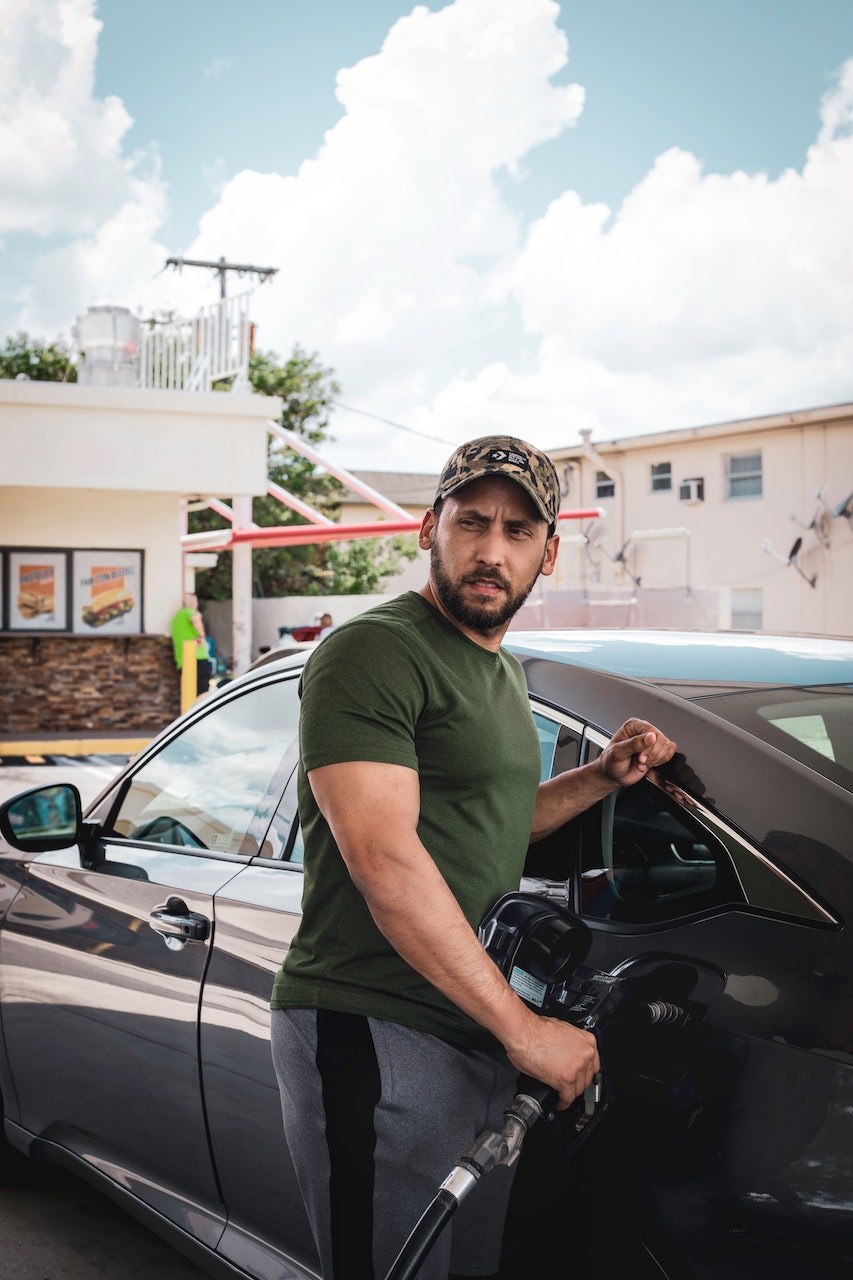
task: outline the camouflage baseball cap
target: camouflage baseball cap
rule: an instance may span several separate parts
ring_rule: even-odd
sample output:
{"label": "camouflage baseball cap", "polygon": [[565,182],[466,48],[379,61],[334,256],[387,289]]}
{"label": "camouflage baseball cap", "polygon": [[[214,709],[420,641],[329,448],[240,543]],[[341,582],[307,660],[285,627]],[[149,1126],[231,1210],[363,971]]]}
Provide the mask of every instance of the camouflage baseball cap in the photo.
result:
{"label": "camouflage baseball cap", "polygon": [[560,506],[560,485],[555,465],[546,454],[523,440],[513,437],[495,435],[477,438],[458,447],[445,464],[439,479],[435,500],[446,498],[471,481],[487,475],[501,475],[514,480],[526,491],[549,526],[555,527]]}

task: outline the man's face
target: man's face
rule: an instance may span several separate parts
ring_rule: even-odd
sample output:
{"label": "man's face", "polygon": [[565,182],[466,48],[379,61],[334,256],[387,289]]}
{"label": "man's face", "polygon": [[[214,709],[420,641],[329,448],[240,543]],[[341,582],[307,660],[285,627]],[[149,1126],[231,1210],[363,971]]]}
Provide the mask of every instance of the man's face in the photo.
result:
{"label": "man's face", "polygon": [[435,596],[447,614],[464,629],[486,638],[502,632],[527,598],[540,573],[546,575],[553,572],[559,538],[547,538],[547,526],[522,488],[514,480],[492,475],[471,482],[443,501],[439,519],[427,512],[421,531],[420,544],[431,551],[430,579]]}

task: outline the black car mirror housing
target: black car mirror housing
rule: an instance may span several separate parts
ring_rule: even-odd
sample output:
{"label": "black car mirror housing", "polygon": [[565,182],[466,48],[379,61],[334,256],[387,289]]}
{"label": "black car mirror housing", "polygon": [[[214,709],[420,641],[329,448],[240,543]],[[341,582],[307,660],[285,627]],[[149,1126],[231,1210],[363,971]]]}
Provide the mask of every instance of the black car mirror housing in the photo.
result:
{"label": "black car mirror housing", "polygon": [[83,845],[87,838],[82,816],[82,805],[79,791],[75,785],[63,783],[29,790],[10,799],[0,805],[0,833],[7,843],[20,852],[39,853],[67,848],[75,844]]}

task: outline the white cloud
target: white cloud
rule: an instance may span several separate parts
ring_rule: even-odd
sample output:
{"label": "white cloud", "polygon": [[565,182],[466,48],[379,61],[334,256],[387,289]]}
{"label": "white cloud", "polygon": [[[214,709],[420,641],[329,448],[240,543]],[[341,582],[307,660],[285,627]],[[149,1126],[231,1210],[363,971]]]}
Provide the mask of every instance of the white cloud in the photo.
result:
{"label": "white cloud", "polygon": [[379,53],[338,74],[337,91],[344,113],[316,155],[291,176],[242,172],[226,184],[219,203],[202,218],[192,257],[226,256],[282,268],[273,286],[258,291],[256,306],[262,343],[284,352],[297,340],[337,368],[348,397],[410,422],[417,409],[410,399],[383,406],[387,381],[398,387],[420,381],[425,395],[443,369],[455,371],[482,359],[483,340],[493,331],[522,233],[517,219],[498,191],[497,175],[517,166],[532,147],[556,136],[578,120],[584,99],[579,86],[555,86],[550,79],[567,61],[566,39],[555,23],[559,8],[550,0],[460,0],[434,14],[420,7],[393,26]]}
{"label": "white cloud", "polygon": [[15,326],[46,336],[69,332],[76,314],[99,301],[113,301],[117,292],[163,262],[163,250],[152,241],[166,209],[156,150],[127,155],[123,143],[132,121],[119,97],[96,98],[94,94],[94,69],[101,23],[95,19],[93,0],[0,0],[0,23],[5,37],[0,45],[0,234],[28,233],[62,242],[39,257],[31,278],[18,297],[20,309]]}
{"label": "white cloud", "polygon": [[[530,230],[517,264],[515,284],[526,328],[540,343],[541,359],[536,378],[579,424],[614,436],[834,402],[850,398],[850,358],[853,353],[853,138],[849,129],[853,104],[853,62],[844,65],[836,88],[823,102],[821,135],[809,151],[802,172],[788,170],[774,182],[759,174],[704,175],[696,158],[676,149],[663,154],[611,221],[603,206],[583,206],[571,191],[559,198]],[[529,379],[508,379],[499,396],[511,398],[529,385]]]}
{"label": "white cloud", "polygon": [[[820,130],[802,165],[772,181],[760,173],[706,174],[697,159],[678,147],[665,152],[618,210],[584,203],[569,187],[526,229],[500,193],[500,175],[521,172],[531,149],[582,121],[583,89],[553,82],[569,59],[554,0],[457,0],[434,14],[421,6],[393,26],[378,53],[339,73],[336,89],[343,113],[318,150],[295,174],[240,172],[223,185],[186,256],[278,266],[278,277],[258,290],[253,304],[261,345],[284,354],[297,342],[337,370],[344,401],[450,441],[504,426],[550,446],[571,443],[585,426],[599,439],[847,400],[853,348],[853,62],[846,63],[822,107]],[[215,297],[215,281],[198,272],[162,273],[166,250],[156,240],[165,198],[156,166],[143,173],[121,150],[129,120],[119,100],[96,101],[91,81],[98,29],[91,0],[0,0],[13,18],[15,67],[27,49],[33,70],[26,85],[11,67],[8,42],[0,57],[0,100],[52,157],[75,153],[79,168],[32,165],[0,208],[13,226],[64,230],[76,238],[41,261],[22,312],[50,333],[96,300],[190,311]],[[336,417],[337,456],[346,466],[438,467],[448,450],[343,411]],[[12,143],[0,128],[0,174]]]}
{"label": "white cloud", "polygon": [[583,427],[603,439],[849,401],[853,349],[853,60],[842,66],[835,89],[822,102],[821,130],[800,171],[788,170],[773,182],[761,174],[705,174],[694,156],[674,148],[663,155],[614,216],[602,205],[583,205],[576,194],[567,190],[529,230],[514,266],[512,286],[528,337],[538,345],[538,358],[531,372],[492,362],[470,377],[452,379],[437,395],[425,420],[448,425],[459,440],[488,424],[527,433],[548,447],[572,442]]}
{"label": "white cloud", "polygon": [[24,230],[43,235],[92,231],[131,191],[141,159],[123,154],[122,142],[132,122],[121,100],[114,96],[98,99],[93,95],[94,69],[100,23],[95,18],[92,0],[1,0],[0,21],[4,39],[0,43],[0,234]]}
{"label": "white cloud", "polygon": [[216,57],[207,65],[203,69],[203,74],[206,78],[213,79],[218,77],[234,64],[234,58],[225,56],[227,57]]}
{"label": "white cloud", "polygon": [[89,306],[123,301],[135,310],[145,305],[145,289],[140,282],[154,277],[161,270],[166,257],[166,249],[153,238],[163,218],[163,196],[157,184],[139,184],[130,199],[123,204],[90,236],[78,238],[69,245],[42,255],[26,293],[16,327],[28,332],[50,336],[60,332],[69,337],[72,323]]}

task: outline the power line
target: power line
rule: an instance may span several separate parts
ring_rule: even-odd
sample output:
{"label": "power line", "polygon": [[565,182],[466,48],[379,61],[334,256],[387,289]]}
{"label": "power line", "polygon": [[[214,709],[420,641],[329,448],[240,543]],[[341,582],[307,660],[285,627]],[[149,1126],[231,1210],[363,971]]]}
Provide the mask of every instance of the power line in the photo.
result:
{"label": "power line", "polygon": [[424,432],[374,413],[353,407],[336,400],[330,402],[336,407],[374,420],[389,426],[437,443],[447,444],[453,446],[456,442]]}

